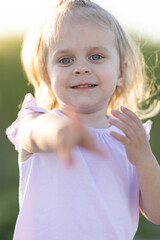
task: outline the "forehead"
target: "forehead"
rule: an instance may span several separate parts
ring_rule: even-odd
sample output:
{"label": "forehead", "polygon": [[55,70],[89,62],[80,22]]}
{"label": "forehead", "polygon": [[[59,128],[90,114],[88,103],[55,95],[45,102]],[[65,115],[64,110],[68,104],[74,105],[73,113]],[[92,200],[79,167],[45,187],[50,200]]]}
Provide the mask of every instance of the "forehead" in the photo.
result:
{"label": "forehead", "polygon": [[60,45],[64,45],[69,48],[71,44],[76,44],[77,49],[78,47],[83,45],[87,46],[102,45],[115,46],[115,37],[113,32],[107,25],[101,24],[97,22],[94,22],[88,19],[89,20],[83,19],[75,19],[69,18],[64,21],[63,21],[59,29],[59,34],[58,32],[56,43],[54,47],[55,48],[62,46]]}

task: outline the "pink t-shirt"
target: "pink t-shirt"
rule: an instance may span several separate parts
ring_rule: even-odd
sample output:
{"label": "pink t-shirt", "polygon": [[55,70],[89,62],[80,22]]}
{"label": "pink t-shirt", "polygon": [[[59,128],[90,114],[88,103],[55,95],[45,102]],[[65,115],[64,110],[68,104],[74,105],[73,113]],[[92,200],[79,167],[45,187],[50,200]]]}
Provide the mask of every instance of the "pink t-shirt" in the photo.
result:
{"label": "pink t-shirt", "polygon": [[[108,134],[111,131],[122,132],[113,125],[107,129],[99,129],[89,128],[99,146],[106,151],[106,157],[99,156],[92,152],[79,147],[75,147],[72,152],[74,163],[71,167],[67,167],[56,153],[34,153],[28,160],[23,163],[19,162],[20,176],[19,199],[20,209],[14,233],[14,240],[132,240],[136,232],[138,226],[139,212],[139,186],[136,174],[136,169],[128,160],[125,151],[124,146]],[[27,94],[20,112],[17,119],[7,130],[7,134],[9,138],[14,144],[17,150],[19,150],[18,138],[17,135],[19,122],[25,115],[32,111],[44,113],[48,111],[37,106],[35,101],[31,94]],[[149,139],[149,133],[151,126],[151,121],[147,121],[144,125]],[[59,110],[55,109],[50,113],[65,117]]]}

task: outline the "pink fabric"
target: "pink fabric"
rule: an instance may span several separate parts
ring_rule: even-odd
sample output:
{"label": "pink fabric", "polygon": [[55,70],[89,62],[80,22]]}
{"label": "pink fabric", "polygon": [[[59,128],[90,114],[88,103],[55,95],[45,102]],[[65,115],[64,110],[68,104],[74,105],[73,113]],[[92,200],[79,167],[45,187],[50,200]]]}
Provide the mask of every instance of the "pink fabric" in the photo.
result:
{"label": "pink fabric", "polygon": [[[25,162],[19,163],[20,175],[19,197],[20,209],[14,234],[14,240],[70,240],[74,239],[79,240],[132,240],[137,230],[139,217],[139,186],[136,174],[136,169],[128,160],[125,151],[124,146],[108,134],[111,130],[121,133],[121,131],[112,125],[109,129],[99,129],[89,128],[96,142],[106,153],[106,157],[101,157],[92,152],[76,146],[72,151],[72,155],[74,163],[72,167],[68,168],[64,165],[63,161],[58,157],[56,153],[35,153]],[[19,121],[25,116],[32,111],[44,113],[48,111],[38,107],[32,95],[27,95],[17,120],[12,125],[8,136],[18,149],[18,140],[17,135]],[[148,137],[151,126],[151,120],[144,124]],[[59,110],[55,109],[50,113],[65,117]]]}
{"label": "pink fabric", "polygon": [[18,129],[20,121],[20,120],[28,114],[32,112],[38,112],[43,113],[47,112],[46,110],[40,107],[38,107],[36,102],[32,95],[29,93],[27,94],[26,95],[24,101],[22,105],[22,107],[19,113],[18,112],[18,117],[15,122],[13,122],[11,126],[7,128],[6,133],[11,142],[15,145],[15,149],[18,151],[19,151],[18,136]]}
{"label": "pink fabric", "polygon": [[152,125],[152,121],[150,120],[146,121],[143,125],[143,126],[146,132],[148,139],[149,141],[150,139],[150,133]]}

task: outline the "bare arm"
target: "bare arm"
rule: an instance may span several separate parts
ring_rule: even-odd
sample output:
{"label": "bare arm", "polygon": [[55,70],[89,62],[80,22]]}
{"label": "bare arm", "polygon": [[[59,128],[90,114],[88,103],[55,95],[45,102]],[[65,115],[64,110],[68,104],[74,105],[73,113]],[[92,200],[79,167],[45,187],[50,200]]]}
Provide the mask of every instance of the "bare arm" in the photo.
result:
{"label": "bare arm", "polygon": [[140,207],[143,214],[151,221],[156,224],[160,224],[160,167],[156,159],[152,153],[151,148],[148,141],[147,136],[140,120],[133,112],[125,108],[121,108],[122,112],[112,111],[112,114],[117,118],[110,118],[109,121],[112,124],[116,126],[124,132],[126,136],[123,136],[120,134],[113,132],[110,133],[111,135],[124,144],[126,151],[128,159],[136,168],[137,175],[140,187]]}
{"label": "bare arm", "polygon": [[43,114],[35,113],[31,113],[22,120],[21,121],[18,133],[20,147],[30,153],[41,152],[51,152],[55,150],[56,146],[56,131],[61,127],[63,123],[62,118],[59,117],[48,113]]}
{"label": "bare arm", "polygon": [[[96,144],[92,136],[86,128],[79,122],[77,118],[71,120],[57,116],[53,114],[48,113],[42,114],[36,113],[32,113],[25,117],[21,121],[18,133],[18,135],[21,152],[25,153],[26,156],[31,154],[37,152],[57,152],[69,165],[72,161],[71,156],[71,150],[74,146],[78,145],[87,149],[94,151],[98,153],[102,153]],[[28,159],[25,156],[24,160]]]}
{"label": "bare arm", "polygon": [[145,163],[139,164],[136,168],[138,178],[141,190],[140,195],[140,207],[143,214],[147,218],[151,221],[156,224],[160,224],[160,168],[157,161],[153,155],[149,155],[151,156],[146,156],[146,160]]}

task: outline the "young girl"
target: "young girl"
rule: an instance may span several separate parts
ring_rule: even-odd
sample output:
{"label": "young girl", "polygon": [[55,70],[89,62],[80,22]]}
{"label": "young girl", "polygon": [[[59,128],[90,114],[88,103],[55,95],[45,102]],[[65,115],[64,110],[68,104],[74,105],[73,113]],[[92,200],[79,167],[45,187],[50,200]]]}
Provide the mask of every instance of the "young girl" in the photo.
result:
{"label": "young girl", "polygon": [[[19,153],[20,181],[19,196],[20,210],[15,229],[14,240],[118,240],[132,240],[138,227],[139,208],[147,218],[154,223],[160,224],[160,168],[157,161],[153,155],[148,140],[152,121],[148,121],[143,125],[137,115],[142,119],[146,114],[139,107],[144,97],[149,95],[145,84],[145,96],[143,90],[145,78],[139,54],[134,44],[122,29],[116,19],[109,13],[91,1],[83,0],[61,0],[36,35],[28,37],[23,46],[22,56],[25,69],[29,79],[35,88],[36,102],[31,94],[27,94],[17,120],[7,130],[8,137],[14,144]],[[111,112],[113,116],[105,117]],[[149,115],[153,114],[151,107]]]}

